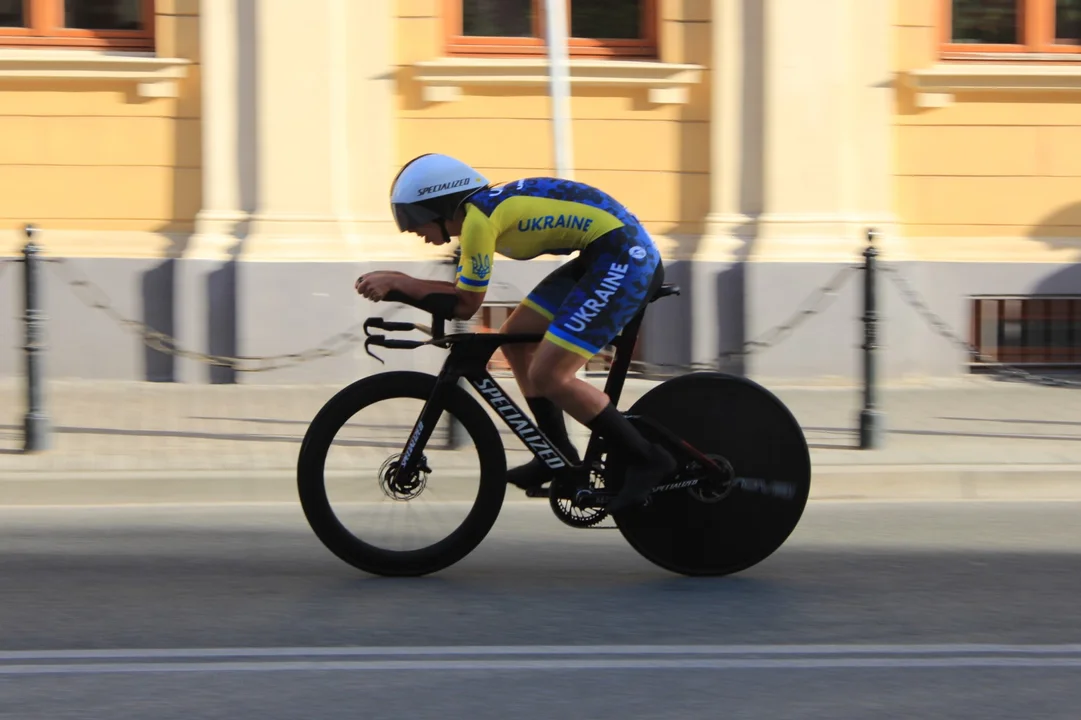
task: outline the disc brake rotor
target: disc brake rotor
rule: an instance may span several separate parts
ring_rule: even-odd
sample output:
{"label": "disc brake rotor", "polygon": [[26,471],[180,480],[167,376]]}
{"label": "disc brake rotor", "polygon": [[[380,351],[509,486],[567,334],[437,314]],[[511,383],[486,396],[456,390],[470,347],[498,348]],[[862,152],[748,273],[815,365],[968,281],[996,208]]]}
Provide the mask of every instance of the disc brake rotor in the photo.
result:
{"label": "disc brake rotor", "polygon": [[427,465],[426,458],[422,455],[419,460],[417,469],[411,477],[399,477],[398,472],[399,467],[398,459],[401,455],[394,455],[387,459],[379,469],[378,476],[381,489],[387,497],[397,501],[407,501],[417,498],[426,488],[429,473],[432,471]]}

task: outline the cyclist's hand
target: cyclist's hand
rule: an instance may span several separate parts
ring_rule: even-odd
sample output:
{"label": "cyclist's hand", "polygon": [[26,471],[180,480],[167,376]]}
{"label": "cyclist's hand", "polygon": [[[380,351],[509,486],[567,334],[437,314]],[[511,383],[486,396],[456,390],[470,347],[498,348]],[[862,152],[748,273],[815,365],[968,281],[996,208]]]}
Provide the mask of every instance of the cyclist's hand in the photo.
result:
{"label": "cyclist's hand", "polygon": [[378,303],[391,291],[397,289],[400,274],[392,271],[377,271],[363,275],[356,280],[355,287],[356,291],[365,298]]}

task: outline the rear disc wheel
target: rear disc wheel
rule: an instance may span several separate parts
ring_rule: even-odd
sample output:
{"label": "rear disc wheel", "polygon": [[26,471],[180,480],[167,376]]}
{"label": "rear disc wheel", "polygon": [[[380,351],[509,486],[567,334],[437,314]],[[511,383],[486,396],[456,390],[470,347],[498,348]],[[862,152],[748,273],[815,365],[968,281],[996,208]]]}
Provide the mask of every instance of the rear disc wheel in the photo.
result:
{"label": "rear disc wheel", "polygon": [[[646,506],[637,506],[612,514],[618,528],[629,544],[645,558],[665,569],[685,575],[725,575],[741,571],[763,561],[785,542],[800,520],[809,494],[811,475],[810,455],[803,432],[793,415],[775,395],[751,380],[719,373],[695,373],[666,381],[641,397],[625,414],[647,418],[667,429],[722,466],[728,466],[720,478],[691,487],[655,493]],[[685,456],[676,458],[681,467],[680,474],[665,484],[702,475]],[[607,485],[617,490],[625,467],[610,459]],[[660,435],[632,418],[647,437],[660,442]]]}

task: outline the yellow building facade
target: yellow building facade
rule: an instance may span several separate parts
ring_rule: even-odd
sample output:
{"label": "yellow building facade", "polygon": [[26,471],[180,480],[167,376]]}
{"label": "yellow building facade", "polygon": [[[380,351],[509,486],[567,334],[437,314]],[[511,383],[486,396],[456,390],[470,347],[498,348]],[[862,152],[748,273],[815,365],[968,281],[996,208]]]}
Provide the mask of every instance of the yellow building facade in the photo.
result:
{"label": "yellow building facade", "polygon": [[[124,27],[95,19],[91,31],[56,30],[55,6],[79,0],[30,0],[20,32],[0,30],[0,186],[5,200],[0,255],[19,255],[25,222],[37,224],[44,251],[101,286],[119,312],[177,337],[185,348],[221,355],[263,356],[302,351],[376,312],[407,316],[413,311],[373,307],[355,296],[352,281],[367,269],[392,267],[434,278],[450,277],[444,254],[394,230],[388,207],[389,184],[402,163],[426,151],[456,155],[497,181],[556,171],[541,2],[534,0],[143,0],[115,5],[133,15]],[[669,281],[682,285],[683,295],[652,306],[643,331],[642,357],[659,362],[707,361],[766,334],[845,267],[862,261],[868,227],[879,230],[881,256],[966,340],[974,323],[991,322],[973,297],[1081,296],[1081,273],[1076,273],[1081,207],[1074,198],[1074,166],[1081,167],[1081,68],[1068,37],[1047,29],[1054,0],[1030,0],[1016,6],[1037,16],[973,16],[972,3],[925,0],[638,0],[606,3],[603,15],[582,0],[570,0],[571,176],[612,193],[634,211],[662,247]],[[382,368],[359,351],[280,371],[237,376],[192,360],[177,360],[151,350],[101,312],[86,307],[56,268],[46,274],[51,375],[223,382],[342,381]],[[861,280],[854,274],[829,308],[805,321],[783,343],[722,367],[770,380],[854,378],[859,368]],[[885,371],[892,378],[967,373],[968,354],[936,335],[883,277],[881,290]],[[559,261],[496,261],[491,303],[514,303]],[[0,274],[3,337],[18,337],[18,272]],[[957,33],[1011,23],[1025,29],[1020,43],[976,42]],[[391,354],[395,366],[432,368],[441,358],[421,352]],[[0,359],[0,376],[19,373],[15,351]]]}

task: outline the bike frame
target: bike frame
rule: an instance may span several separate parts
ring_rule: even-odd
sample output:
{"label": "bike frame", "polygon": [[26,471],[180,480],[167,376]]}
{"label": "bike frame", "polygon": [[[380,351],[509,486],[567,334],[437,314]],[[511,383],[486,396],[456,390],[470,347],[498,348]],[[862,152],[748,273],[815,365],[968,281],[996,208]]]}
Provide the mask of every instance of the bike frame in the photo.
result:
{"label": "bike frame", "polygon": [[[548,466],[556,477],[575,477],[591,468],[601,455],[600,439],[592,433],[581,465],[571,464],[513,400],[505,394],[501,386],[487,370],[487,365],[496,350],[506,344],[540,342],[542,334],[461,333],[446,335],[441,339],[451,350],[437,378],[436,384],[410,434],[399,460],[398,474],[409,478],[416,470],[420,453],[426,445],[445,407],[446,399],[463,378],[468,382],[538,460]],[[645,312],[644,307],[624,328],[612,343],[615,355],[607,376],[604,391],[614,405],[619,401]]]}

